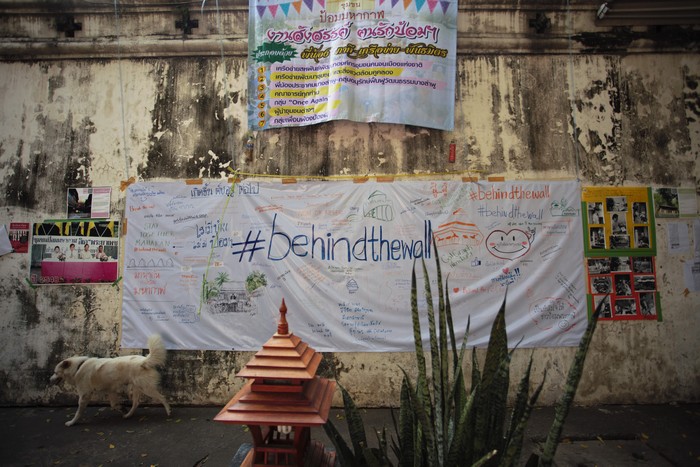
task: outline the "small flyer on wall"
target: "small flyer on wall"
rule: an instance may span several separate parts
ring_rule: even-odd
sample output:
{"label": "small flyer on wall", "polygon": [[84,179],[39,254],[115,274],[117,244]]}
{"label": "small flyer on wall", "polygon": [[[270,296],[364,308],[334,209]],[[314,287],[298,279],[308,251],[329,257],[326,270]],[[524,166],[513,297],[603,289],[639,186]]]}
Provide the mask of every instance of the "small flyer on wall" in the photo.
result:
{"label": "small flyer on wall", "polygon": [[25,223],[13,222],[9,224],[9,237],[14,253],[28,253],[29,240],[30,224]]}
{"label": "small flyer on wall", "polygon": [[38,223],[34,224],[32,230],[30,269],[30,283],[35,284],[88,284],[113,283],[118,277],[119,241],[119,222],[111,220],[103,221],[62,221]]}
{"label": "small flyer on wall", "polygon": [[69,188],[67,194],[67,219],[88,219],[109,218],[110,214],[111,187],[91,187],[89,188]]}
{"label": "small flyer on wall", "polygon": [[698,208],[696,190],[693,188],[680,188],[661,187],[657,188],[653,188],[653,197],[655,214],[657,218],[675,218],[694,217],[698,216]]}
{"label": "small flyer on wall", "polygon": [[12,246],[10,242],[8,231],[5,225],[1,223],[0,228],[0,256],[13,252]]}
{"label": "small flyer on wall", "polygon": [[589,296],[589,310],[594,310],[602,303],[600,320],[661,320],[661,312],[657,285],[655,263],[656,250],[655,217],[650,187],[584,187],[582,195],[582,208],[585,213],[583,225]]}

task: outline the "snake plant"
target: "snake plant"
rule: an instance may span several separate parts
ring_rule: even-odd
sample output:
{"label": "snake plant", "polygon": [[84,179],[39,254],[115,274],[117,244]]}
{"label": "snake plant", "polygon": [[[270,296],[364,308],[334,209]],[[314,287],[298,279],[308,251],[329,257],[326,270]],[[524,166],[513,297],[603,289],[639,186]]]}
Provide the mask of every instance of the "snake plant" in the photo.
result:
{"label": "snake plant", "polygon": [[[483,370],[479,366],[474,349],[471,358],[471,386],[467,389],[463,367],[469,330],[469,319],[461,346],[457,348],[450,304],[448,279],[443,289],[439,258],[436,248],[435,260],[437,277],[438,306],[436,310],[425,260],[422,264],[424,281],[423,292],[426,304],[429,349],[424,349],[418,301],[418,288],[414,263],[411,286],[411,307],[417,371],[415,384],[404,369],[397,419],[392,410],[392,415],[396,437],[392,439],[391,447],[400,467],[417,467],[481,465],[504,467],[515,466],[520,459],[526,425],[544,384],[544,378],[530,395],[530,379],[533,360],[533,354],[519,383],[514,403],[508,416],[507,398],[510,381],[510,364],[513,350],[509,351],[506,329],[506,294],[492,324]],[[341,466],[390,466],[385,429],[378,434],[379,448],[368,449],[362,419],[349,393],[341,385],[346,417],[353,447],[349,448],[329,419],[324,428],[335,445]],[[556,416],[542,454],[536,459],[542,467],[550,466],[561,434],[561,430],[576,390],[599,311],[595,311],[582,339],[570,371],[565,392],[557,405]]]}

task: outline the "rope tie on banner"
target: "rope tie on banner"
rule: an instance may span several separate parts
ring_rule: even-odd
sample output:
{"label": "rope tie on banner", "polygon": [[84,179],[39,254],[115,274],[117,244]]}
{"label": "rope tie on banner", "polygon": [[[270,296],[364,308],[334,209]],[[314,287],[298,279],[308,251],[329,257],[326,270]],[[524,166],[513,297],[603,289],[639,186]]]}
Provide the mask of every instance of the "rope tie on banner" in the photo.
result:
{"label": "rope tie on banner", "polygon": [[[201,315],[203,305],[206,300],[206,289],[208,282],[208,274],[211,266],[215,245],[218,244],[219,233],[220,229],[216,228],[215,237],[211,247],[202,281],[202,287],[200,295],[200,302],[198,311],[198,315]],[[230,168],[227,169],[233,174],[230,192],[225,201],[219,221],[219,225],[222,225],[225,214],[228,208],[229,203],[235,192],[235,186],[239,178],[239,172]]]}

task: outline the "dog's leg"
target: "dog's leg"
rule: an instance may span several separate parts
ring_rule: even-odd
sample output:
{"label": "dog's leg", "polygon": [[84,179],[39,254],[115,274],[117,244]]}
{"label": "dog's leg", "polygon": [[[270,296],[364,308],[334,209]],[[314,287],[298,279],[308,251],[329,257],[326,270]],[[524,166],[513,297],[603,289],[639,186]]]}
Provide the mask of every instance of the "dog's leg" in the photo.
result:
{"label": "dog's leg", "polygon": [[122,412],[120,401],[118,398],[120,396],[116,393],[111,392],[113,393],[109,393],[109,400],[111,408],[116,411],[121,412]]}
{"label": "dog's leg", "polygon": [[146,395],[161,403],[164,407],[168,416],[171,414],[171,410],[170,406],[164,396],[155,388],[151,387],[142,388],[145,395]]}
{"label": "dog's leg", "polygon": [[80,394],[79,399],[78,409],[76,412],[72,420],[65,423],[65,426],[71,426],[76,423],[76,422],[82,415],[89,402],[88,397]]}
{"label": "dog's leg", "polygon": [[131,417],[139,405],[140,393],[139,389],[134,385],[132,389],[132,405],[130,410],[123,417],[123,418],[127,418]]}

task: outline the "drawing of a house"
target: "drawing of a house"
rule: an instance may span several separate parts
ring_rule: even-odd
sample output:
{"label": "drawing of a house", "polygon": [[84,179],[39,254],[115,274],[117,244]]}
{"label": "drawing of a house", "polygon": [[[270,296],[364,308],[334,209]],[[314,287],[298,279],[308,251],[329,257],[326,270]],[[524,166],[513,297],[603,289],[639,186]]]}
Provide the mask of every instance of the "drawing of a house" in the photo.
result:
{"label": "drawing of a house", "polygon": [[477,246],[481,244],[483,240],[483,235],[475,224],[458,221],[453,221],[439,226],[434,232],[437,245],[458,245]]}

